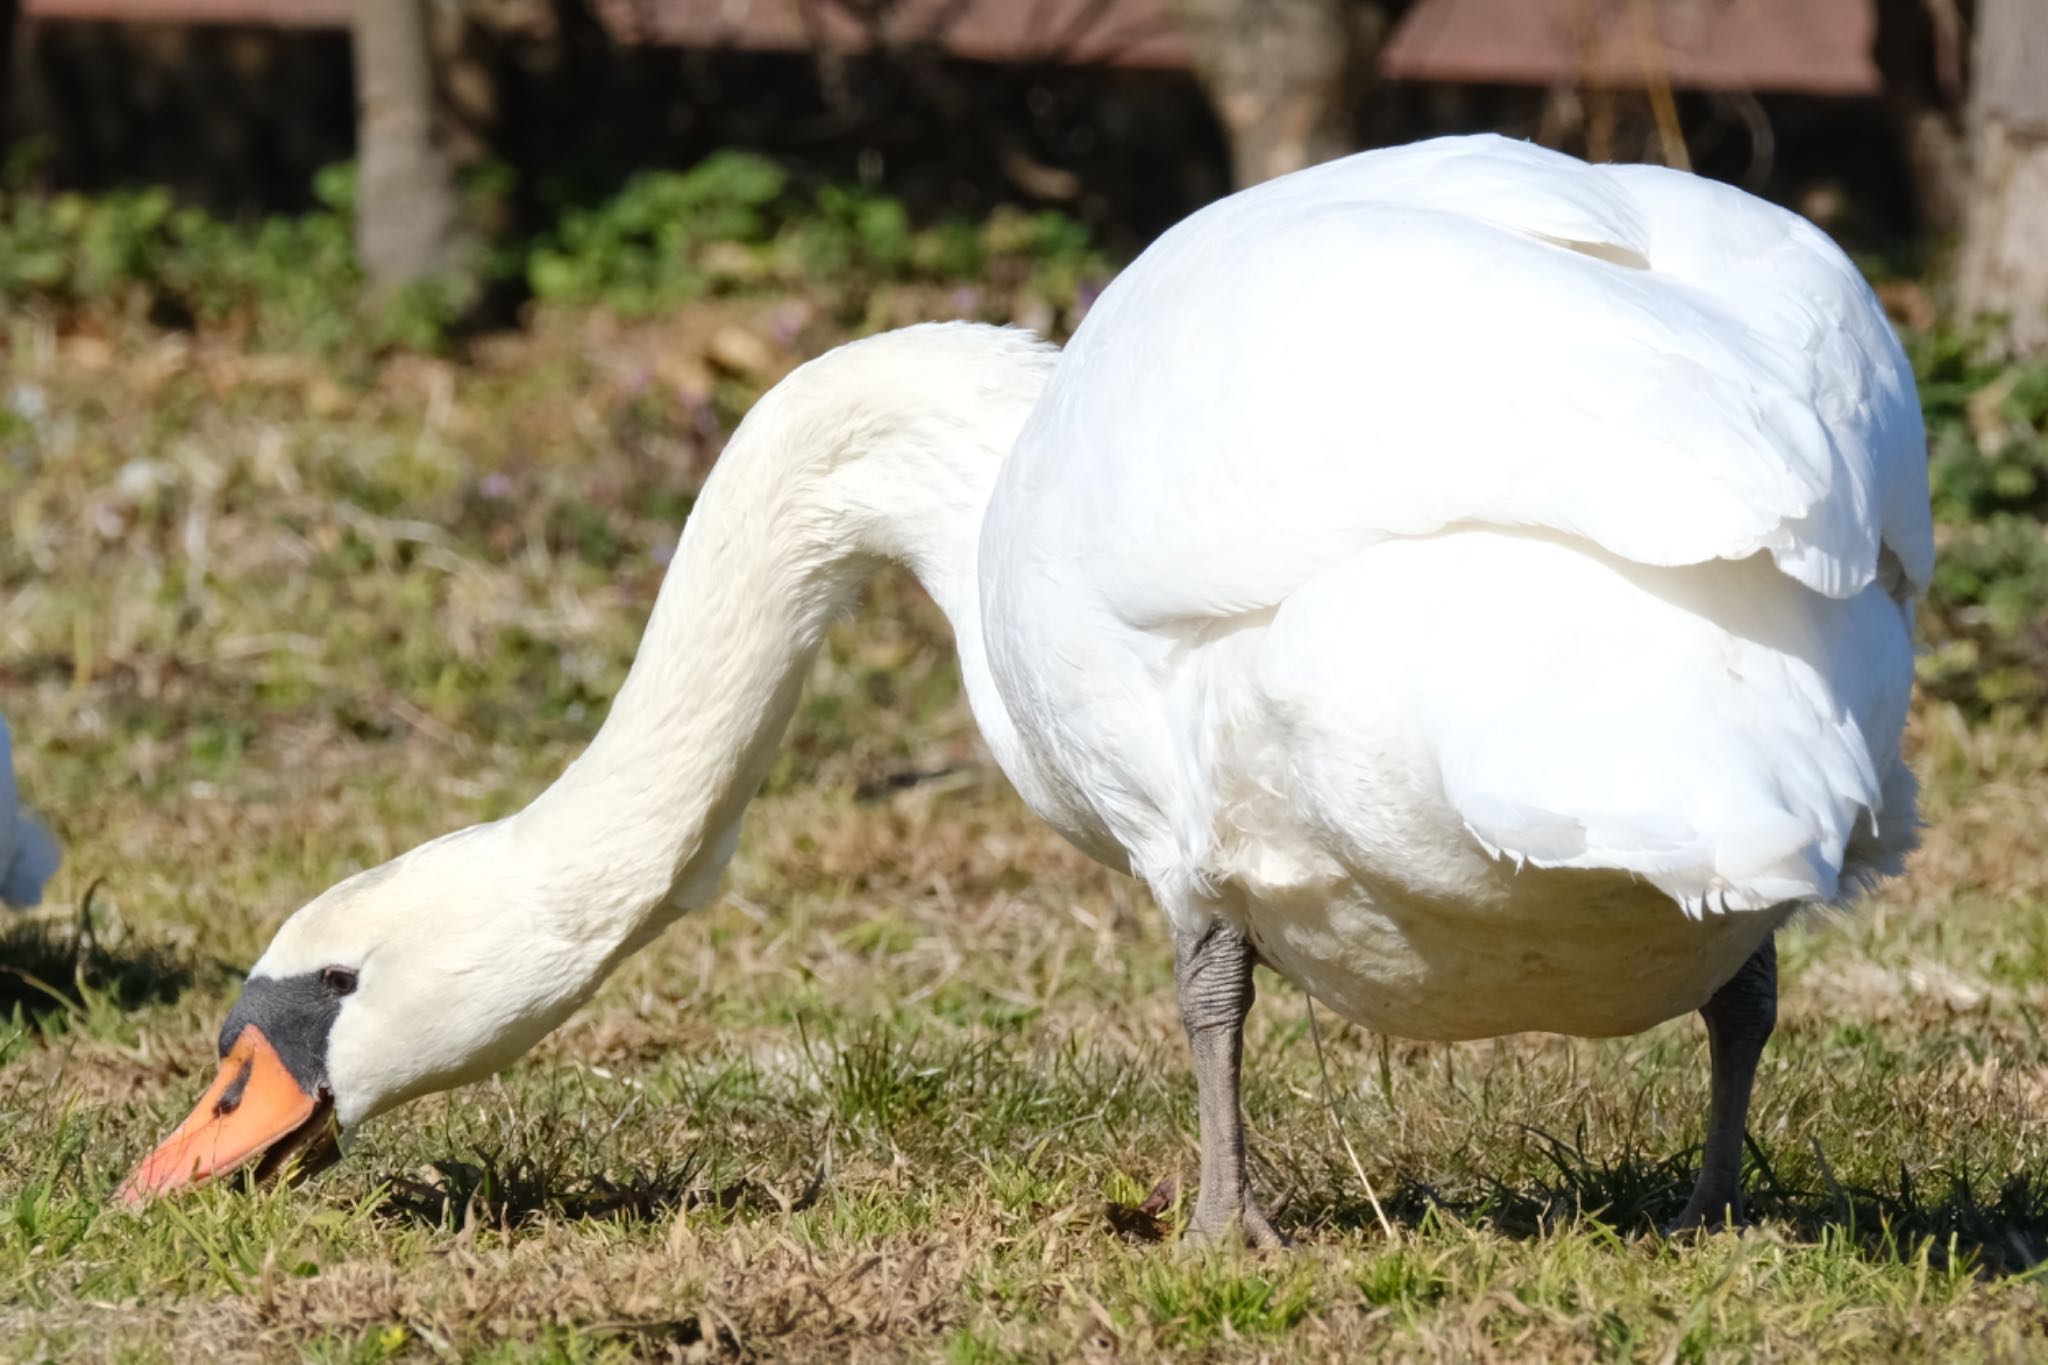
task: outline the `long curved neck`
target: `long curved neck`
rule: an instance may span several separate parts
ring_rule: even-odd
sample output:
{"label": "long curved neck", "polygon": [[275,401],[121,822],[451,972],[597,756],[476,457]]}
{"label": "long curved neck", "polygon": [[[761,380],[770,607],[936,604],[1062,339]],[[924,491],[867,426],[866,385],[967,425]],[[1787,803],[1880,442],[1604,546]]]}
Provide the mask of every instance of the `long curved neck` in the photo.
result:
{"label": "long curved neck", "polygon": [[679,912],[710,898],[736,841],[741,812],[764,778],[825,628],[852,600],[874,562],[890,558],[908,564],[954,627],[972,702],[985,731],[1008,725],[990,688],[979,623],[974,559],[983,510],[1000,465],[1051,369],[1052,351],[1024,333],[960,323],[911,328],[850,344],[794,372],[761,401],[735,434],[688,522],[632,667],[601,729],[583,756],[514,820],[519,843],[537,849],[543,901],[561,932],[604,949],[606,967],[650,938]]}

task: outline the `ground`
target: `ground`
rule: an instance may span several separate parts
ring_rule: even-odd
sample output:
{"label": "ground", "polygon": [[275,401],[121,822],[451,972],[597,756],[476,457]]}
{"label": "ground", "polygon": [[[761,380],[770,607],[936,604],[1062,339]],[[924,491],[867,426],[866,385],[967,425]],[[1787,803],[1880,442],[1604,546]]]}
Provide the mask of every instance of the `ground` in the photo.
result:
{"label": "ground", "polygon": [[587,740],[625,668],[689,499],[730,420],[788,357],[821,343],[815,319],[766,306],[696,314],[688,329],[562,320],[453,364],[413,358],[337,367],[160,335],[62,335],[17,319],[0,350],[0,709],[16,727],[24,785],[69,845],[47,907],[0,929],[0,1360],[386,1360],[1304,1358],[1508,1359],[2029,1358],[2048,1350],[2047,1152],[2048,736],[1925,704],[1911,732],[1929,828],[1910,872],[1850,916],[1815,917],[1784,938],[1784,1005],[1752,1114],[1754,1231],[1674,1244],[1652,1231],[1683,1204],[1704,1116],[1705,1040],[1694,1019],[1611,1043],[1531,1037],[1449,1047],[1379,1039],[1310,1010],[1298,990],[1262,973],[1246,1068],[1258,1183],[1301,1244],[1291,1255],[1194,1254],[1174,1245],[1194,1165],[1193,1088],[1172,998],[1169,939],[1141,890],[1070,851],[1023,810],[975,740],[936,612],[906,580],[888,576],[833,637],[718,905],[673,927],[542,1048],[501,1078],[378,1120],[339,1168],[297,1189],[215,1188],[133,1213],[108,1201],[128,1167],[183,1114],[212,1072],[212,1040],[245,968],[284,915],[339,877],[442,831],[517,808]]}

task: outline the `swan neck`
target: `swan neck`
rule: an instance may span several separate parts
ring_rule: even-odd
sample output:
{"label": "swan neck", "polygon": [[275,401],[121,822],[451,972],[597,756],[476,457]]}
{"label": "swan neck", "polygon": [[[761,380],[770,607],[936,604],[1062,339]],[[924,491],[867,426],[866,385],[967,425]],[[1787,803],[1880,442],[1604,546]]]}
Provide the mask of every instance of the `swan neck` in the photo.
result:
{"label": "swan neck", "polygon": [[748,415],[708,481],[682,536],[632,667],[592,745],[518,817],[520,840],[541,850],[544,899],[568,933],[602,951],[601,974],[684,911],[710,899],[737,840],[741,812],[763,782],[828,624],[850,606],[873,565],[892,558],[908,565],[952,621],[971,680],[985,675],[975,589],[975,556],[981,516],[1000,465],[1049,369],[1050,353],[1023,333],[957,325],[910,329],[846,346],[791,374]]}

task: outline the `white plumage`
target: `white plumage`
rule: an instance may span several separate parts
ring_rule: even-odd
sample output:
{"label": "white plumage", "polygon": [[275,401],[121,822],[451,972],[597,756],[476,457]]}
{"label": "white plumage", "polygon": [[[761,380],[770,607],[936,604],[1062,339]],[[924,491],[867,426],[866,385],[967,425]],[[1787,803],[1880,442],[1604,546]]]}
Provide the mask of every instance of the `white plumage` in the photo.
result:
{"label": "white plumage", "polygon": [[13,768],[11,735],[4,719],[0,719],[0,903],[21,909],[39,903],[44,885],[60,863],[59,848],[49,833],[21,804]]}
{"label": "white plumage", "polygon": [[[292,916],[254,968],[244,1016],[297,1050],[284,1075],[310,1092],[236,1112],[335,1114],[348,1129],[409,1097],[481,1077],[535,1043],[674,916],[711,897],[825,629],[881,558],[909,564],[954,625],[970,703],[994,754],[1030,805],[1085,850],[1146,880],[1175,924],[1178,984],[1201,1096],[1203,1177],[1191,1229],[1278,1241],[1244,1179],[1237,1062],[1255,955],[1348,1016],[1393,1033],[1446,1040],[1533,1029],[1619,1034],[1704,1006],[1715,1058],[1703,1172],[1680,1224],[1708,1224],[1738,1210],[1743,1112],[1776,1002],[1771,933],[1799,903],[1832,902],[1895,865],[1914,839],[1914,785],[1898,751],[1911,681],[1910,601],[1932,566],[1923,439],[1909,370],[1873,296],[1843,256],[1811,225],[1735,190],[1656,169],[1596,166],[1492,137],[1365,154],[1230,197],[1169,232],[1108,289],[1062,356],[1016,332],[957,324],[914,328],[850,344],[801,368],[766,396],[737,431],[687,525],[632,670],[591,748],[523,812],[434,842],[329,891]],[[188,1156],[223,1119],[205,1103],[130,1182],[137,1198],[215,1173]],[[253,1154],[292,1136],[245,1132],[224,1150]]]}
{"label": "white plumage", "polygon": [[1171,231],[1110,287],[1067,349],[999,481],[984,527],[981,586],[994,672],[1021,743],[1022,785],[1083,847],[1118,849],[1183,925],[1221,916],[1245,927],[1267,959],[1352,1016],[1399,1034],[1455,1039],[1529,1028],[1624,1033],[1699,1006],[1796,902],[1833,901],[1858,881],[1893,869],[1914,836],[1913,782],[1898,753],[1911,679],[1910,602],[1932,562],[1923,436],[1909,368],[1871,292],[1839,250],[1807,222],[1726,186],[1651,167],[1600,167],[1499,138],[1465,138],[1350,158],[1222,200]]}

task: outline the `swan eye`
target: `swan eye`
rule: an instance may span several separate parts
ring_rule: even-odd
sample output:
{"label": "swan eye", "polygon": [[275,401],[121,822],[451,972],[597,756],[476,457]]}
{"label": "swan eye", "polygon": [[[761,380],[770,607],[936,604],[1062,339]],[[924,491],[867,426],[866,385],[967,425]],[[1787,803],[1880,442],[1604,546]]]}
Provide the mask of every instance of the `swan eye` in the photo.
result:
{"label": "swan eye", "polygon": [[345,996],[354,992],[358,983],[358,973],[353,969],[341,967],[329,967],[321,971],[320,978],[323,988],[332,996]]}

